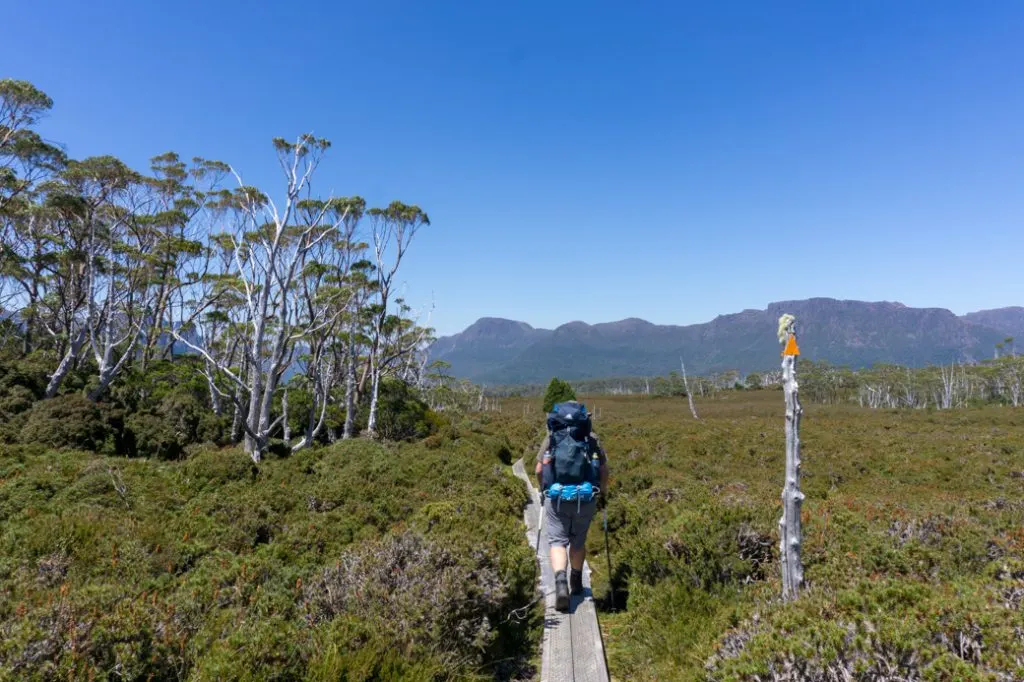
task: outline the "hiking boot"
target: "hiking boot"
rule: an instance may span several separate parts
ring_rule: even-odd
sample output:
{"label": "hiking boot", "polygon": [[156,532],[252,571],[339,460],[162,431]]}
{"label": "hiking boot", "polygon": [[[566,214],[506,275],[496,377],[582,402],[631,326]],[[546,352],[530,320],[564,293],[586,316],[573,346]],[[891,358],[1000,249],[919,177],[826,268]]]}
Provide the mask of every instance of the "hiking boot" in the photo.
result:
{"label": "hiking boot", "polygon": [[582,570],[571,569],[569,580],[569,589],[571,595],[578,595],[583,592],[582,575]]}
{"label": "hiking boot", "polygon": [[560,571],[555,573],[555,607],[557,611],[566,612],[569,608],[569,593],[566,575],[566,571]]}

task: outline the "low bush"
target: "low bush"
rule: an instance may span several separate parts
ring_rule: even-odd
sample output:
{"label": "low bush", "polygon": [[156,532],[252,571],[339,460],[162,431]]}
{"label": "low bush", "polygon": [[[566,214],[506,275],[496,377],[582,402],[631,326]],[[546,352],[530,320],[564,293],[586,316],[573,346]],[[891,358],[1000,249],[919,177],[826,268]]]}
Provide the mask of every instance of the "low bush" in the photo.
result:
{"label": "low bush", "polygon": [[[422,442],[382,443],[358,439],[253,464],[240,448],[187,445],[184,460],[131,459],[21,445],[0,447],[0,679],[106,679],[112,669],[131,679],[430,680],[527,678],[539,636],[539,613],[521,623],[505,617],[533,597],[533,554],[526,543],[520,514],[527,495],[521,483],[498,460],[494,447],[513,420],[493,416],[487,424],[452,423],[460,436],[432,449]],[[525,451],[526,443],[511,441],[512,450]]]}
{"label": "low bush", "polygon": [[134,453],[140,456],[150,456],[165,459],[176,459],[181,457],[189,445],[205,442],[222,442],[229,427],[226,419],[217,417],[206,405],[189,393],[179,392],[167,394],[153,409],[131,413],[125,420],[125,427],[130,433],[134,447]]}
{"label": "low bush", "polygon": [[70,448],[93,451],[114,451],[115,432],[104,416],[99,406],[80,394],[74,393],[36,402],[28,412],[19,436],[22,443],[35,443],[56,448]]}
{"label": "low bush", "polygon": [[258,471],[250,457],[239,448],[218,449],[214,448],[197,448],[186,461],[184,469],[189,485],[197,489],[222,486],[232,482],[253,479],[258,475]]}
{"label": "low bush", "polygon": [[443,661],[454,671],[462,661],[483,662],[485,653],[492,647],[497,631],[495,625],[505,600],[505,587],[492,556],[479,550],[462,554],[455,553],[416,534],[407,532],[343,553],[336,566],[326,569],[304,589],[307,618],[315,625],[344,616],[382,629],[375,636],[416,657]]}
{"label": "low bush", "polygon": [[630,680],[983,680],[995,682],[1024,679],[1024,637],[1020,609],[1024,593],[1024,502],[1024,411],[997,407],[952,411],[893,410],[882,412],[847,406],[806,406],[802,425],[803,555],[806,589],[794,603],[782,604],[777,530],[784,465],[783,400],[776,391],[751,391],[697,400],[701,421],[692,420],[685,399],[602,398],[599,431],[611,462],[612,482],[607,511],[611,537],[612,573],[606,570],[603,532],[588,537],[595,595],[609,595],[609,576],[616,592],[616,611],[602,615],[610,666],[615,675]]}

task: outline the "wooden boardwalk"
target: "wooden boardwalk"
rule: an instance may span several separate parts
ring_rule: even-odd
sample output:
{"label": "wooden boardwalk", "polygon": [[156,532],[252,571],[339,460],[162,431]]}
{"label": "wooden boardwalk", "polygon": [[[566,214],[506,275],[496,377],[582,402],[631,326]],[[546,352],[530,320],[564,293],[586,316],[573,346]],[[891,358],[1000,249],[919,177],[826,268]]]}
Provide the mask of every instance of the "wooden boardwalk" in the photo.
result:
{"label": "wooden boardwalk", "polygon": [[[540,588],[546,596],[541,677],[541,682],[609,682],[609,675],[590,584],[590,567],[585,563],[583,574],[584,594],[571,597],[569,612],[563,614],[554,608],[554,580],[549,561],[549,549],[546,533],[542,532],[538,542],[537,530],[540,519],[540,496],[524,466],[524,460],[520,459],[513,465],[513,471],[527,486],[531,498],[524,511],[528,540],[535,551],[540,567]],[[598,529],[592,527],[591,533]]]}

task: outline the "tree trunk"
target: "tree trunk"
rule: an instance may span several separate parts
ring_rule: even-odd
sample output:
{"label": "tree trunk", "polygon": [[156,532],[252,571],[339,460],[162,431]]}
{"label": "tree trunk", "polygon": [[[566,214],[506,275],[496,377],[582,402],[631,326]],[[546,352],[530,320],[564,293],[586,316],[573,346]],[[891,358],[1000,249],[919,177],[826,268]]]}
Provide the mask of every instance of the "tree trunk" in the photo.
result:
{"label": "tree trunk", "polygon": [[255,463],[260,463],[264,444],[261,437],[256,436],[261,433],[259,429],[262,386],[260,367],[254,365],[250,371],[249,404],[247,413],[245,417],[245,424],[249,427],[245,429],[244,448]]}
{"label": "tree trunk", "polygon": [[346,371],[345,409],[346,411],[342,437],[344,439],[349,439],[353,436],[356,402],[355,398],[356,378],[356,364],[354,336],[354,324],[349,334],[348,352]]}
{"label": "tree trunk", "polygon": [[211,406],[215,415],[220,418],[223,413],[223,406],[221,396],[214,382],[214,376],[215,368],[206,360],[206,365],[207,371],[206,375],[211,402]]}
{"label": "tree trunk", "polygon": [[377,412],[378,406],[380,379],[380,368],[375,366],[371,371],[372,377],[372,390],[368,420],[367,431],[367,436],[371,438],[375,438],[376,434]]}
{"label": "tree trunk", "polygon": [[288,399],[288,391],[286,387],[284,391],[282,399],[282,416],[283,438],[286,444],[290,444],[291,438],[291,430],[289,422]]}
{"label": "tree trunk", "polygon": [[115,375],[115,368],[105,362],[98,375],[98,386],[88,394],[88,399],[93,402],[98,402],[108,388]]}
{"label": "tree trunk", "polygon": [[694,419],[699,420],[698,414],[696,410],[691,390],[689,386],[684,363],[681,358],[681,368],[684,387],[688,400],[689,408]]}
{"label": "tree trunk", "polygon": [[52,374],[45,393],[45,399],[53,398],[57,393],[62,383],[66,376],[77,363],[78,356],[86,338],[85,329],[79,331],[77,336],[72,340],[65,354],[53,375]]}
{"label": "tree trunk", "polygon": [[241,400],[242,400],[241,389],[237,386],[234,391],[234,398],[233,402],[234,406],[230,439],[232,443],[236,444],[242,439],[243,431],[243,425],[244,415]]}
{"label": "tree trunk", "polygon": [[782,496],[783,513],[779,523],[780,531],[780,551],[784,600],[791,600],[797,596],[803,585],[803,570],[801,558],[801,508],[804,497],[800,490],[800,450],[799,427],[802,410],[798,396],[798,386],[796,378],[796,355],[785,355],[782,363],[786,413],[785,419],[786,453],[786,463],[785,480]]}

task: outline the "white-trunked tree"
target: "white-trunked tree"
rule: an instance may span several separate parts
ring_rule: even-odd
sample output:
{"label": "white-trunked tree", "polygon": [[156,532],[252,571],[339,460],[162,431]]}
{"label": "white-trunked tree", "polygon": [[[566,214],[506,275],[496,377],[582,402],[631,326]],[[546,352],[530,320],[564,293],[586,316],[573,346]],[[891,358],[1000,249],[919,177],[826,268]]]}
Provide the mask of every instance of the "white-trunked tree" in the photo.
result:
{"label": "white-trunked tree", "polygon": [[[225,254],[223,271],[210,273],[197,283],[198,294],[183,304],[191,309],[183,326],[173,330],[174,338],[202,356],[222,376],[241,390],[223,392],[223,397],[238,400],[249,399],[242,420],[245,451],[258,463],[284,416],[271,420],[273,398],[283,377],[294,362],[298,347],[307,347],[313,337],[336,323],[343,305],[304,305],[304,297],[310,291],[303,285],[320,247],[331,240],[340,248],[347,248],[356,222],[351,220],[352,202],[345,199],[314,200],[309,196],[311,179],[330,143],[307,133],[292,143],[280,137],[273,141],[286,181],[285,201],[280,206],[257,188],[245,185],[238,176],[239,188],[221,194],[215,208],[219,210],[227,228],[216,241]],[[247,374],[209,347],[214,341],[189,333],[197,319],[220,306],[221,301],[230,294],[237,296],[242,304],[236,308],[241,325],[234,325]]]}
{"label": "white-trunked tree", "polygon": [[384,355],[387,349],[388,334],[393,331],[391,322],[394,316],[388,314],[394,291],[395,275],[416,233],[422,226],[431,224],[427,214],[417,206],[394,201],[386,208],[368,210],[372,223],[372,247],[375,264],[377,302],[372,306],[373,314],[372,336],[369,360],[371,395],[367,429],[367,436],[376,437],[380,384],[383,371],[387,365]]}

